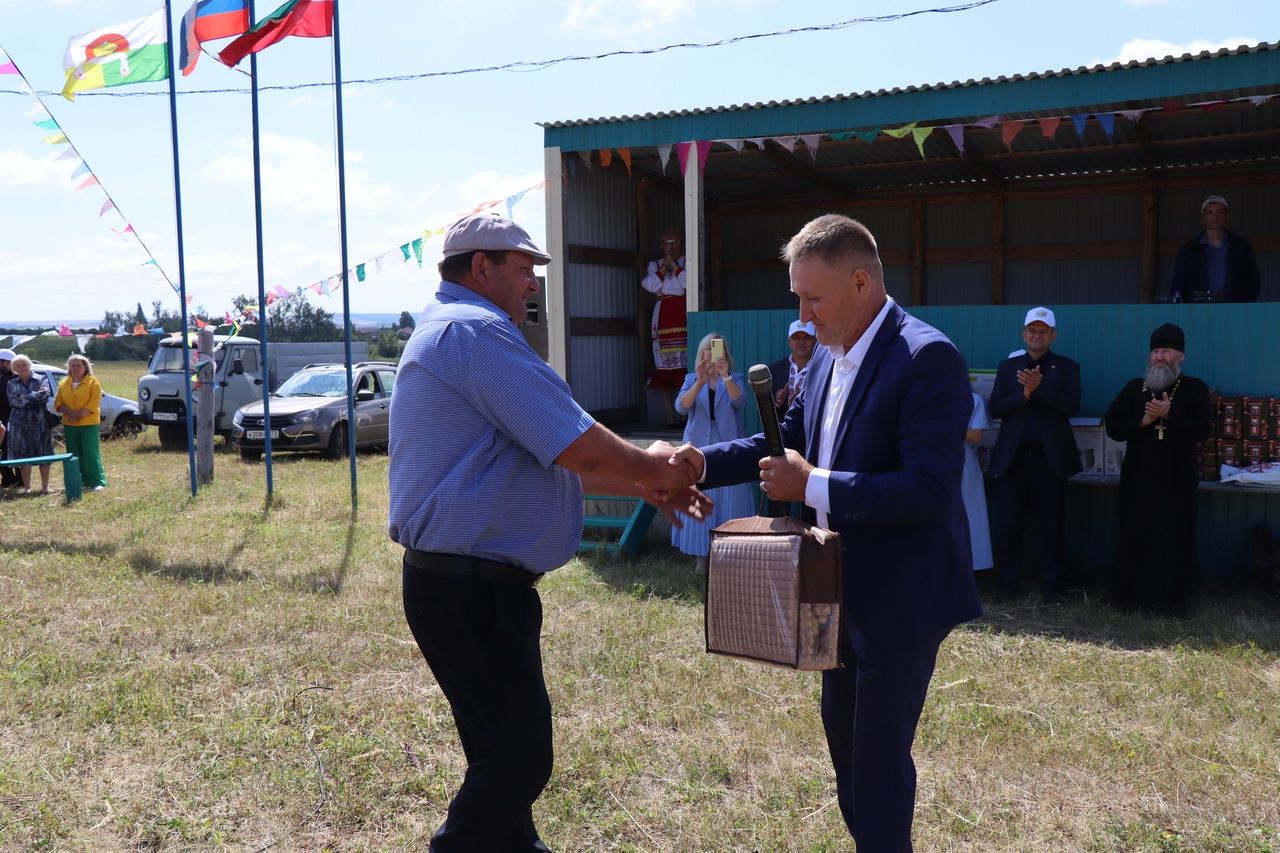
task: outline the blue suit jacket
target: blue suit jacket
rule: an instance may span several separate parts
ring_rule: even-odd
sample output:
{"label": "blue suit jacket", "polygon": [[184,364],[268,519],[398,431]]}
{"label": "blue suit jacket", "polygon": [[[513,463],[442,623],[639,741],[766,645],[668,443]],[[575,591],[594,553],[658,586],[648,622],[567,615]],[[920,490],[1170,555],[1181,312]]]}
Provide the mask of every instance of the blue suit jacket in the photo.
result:
{"label": "blue suit jacket", "polygon": [[1042,376],[1040,384],[1029,400],[1024,400],[1022,386],[1017,380],[1017,371],[1031,364],[1030,356],[1024,354],[1002,361],[997,368],[997,374],[988,406],[989,416],[1002,420],[988,468],[989,476],[1000,477],[1008,471],[1022,441],[1022,434],[1028,420],[1035,419],[1046,459],[1051,469],[1059,478],[1066,479],[1081,471],[1079,453],[1069,419],[1077,414],[1081,401],[1080,367],[1075,361],[1050,351],[1039,360]]}
{"label": "blue suit jacket", "polygon": [[[892,641],[936,634],[982,614],[973,574],[967,519],[961,494],[965,433],[973,408],[966,365],[962,356],[943,334],[892,305],[860,367],[838,424],[829,484],[831,501],[830,528],[842,534],[845,619],[853,640]],[[828,349],[817,346],[799,396],[788,411],[782,426],[784,444],[817,465],[823,407],[834,363]],[[763,435],[706,448],[706,485],[712,487],[756,479],[759,459],[768,454]],[[815,521],[814,510],[805,507],[805,520]]]}

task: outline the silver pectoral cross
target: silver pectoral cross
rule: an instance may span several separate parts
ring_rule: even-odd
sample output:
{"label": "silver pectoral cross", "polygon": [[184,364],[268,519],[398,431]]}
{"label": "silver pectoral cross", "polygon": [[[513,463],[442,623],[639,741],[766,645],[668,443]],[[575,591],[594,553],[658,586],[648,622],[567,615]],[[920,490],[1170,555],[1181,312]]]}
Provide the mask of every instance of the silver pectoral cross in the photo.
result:
{"label": "silver pectoral cross", "polygon": [[1166,427],[1163,423],[1159,423],[1156,425],[1156,429],[1158,436],[1158,440],[1163,440]]}

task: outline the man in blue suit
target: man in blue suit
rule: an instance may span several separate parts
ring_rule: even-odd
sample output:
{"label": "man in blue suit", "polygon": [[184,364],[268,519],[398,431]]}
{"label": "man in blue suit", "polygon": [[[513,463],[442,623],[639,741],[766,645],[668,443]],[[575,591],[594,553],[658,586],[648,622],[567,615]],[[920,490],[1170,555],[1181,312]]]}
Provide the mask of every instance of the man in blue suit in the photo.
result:
{"label": "man in blue suit", "polygon": [[973,407],[965,359],[943,334],[907,314],[887,294],[875,239],[864,226],[845,216],[827,215],[809,222],[783,249],[802,322],[813,322],[819,343],[797,397],[781,426],[786,457],[770,458],[762,435],[697,450],[685,445],[674,454],[673,463],[690,464],[709,487],[760,477],[763,491],[774,501],[804,501],[806,519],[843,534],[844,618],[840,668],[823,673],[821,714],[836,776],[838,801],[846,824],[861,851],[910,851],[916,780],[911,747],[941,643],[955,625],[980,616],[961,490],[965,433]]}
{"label": "man in blue suit", "polygon": [[995,545],[1002,595],[1009,598],[1019,593],[1024,519],[1028,505],[1034,505],[1038,515],[1042,548],[1041,591],[1046,603],[1061,599],[1067,479],[1082,470],[1070,420],[1079,410],[1081,399],[1080,367],[1074,360],[1050,351],[1056,336],[1056,319],[1052,310],[1042,306],[1031,309],[1024,319],[1023,338],[1027,351],[1000,362],[988,407],[990,417],[1002,420],[987,472],[996,479],[997,508]]}

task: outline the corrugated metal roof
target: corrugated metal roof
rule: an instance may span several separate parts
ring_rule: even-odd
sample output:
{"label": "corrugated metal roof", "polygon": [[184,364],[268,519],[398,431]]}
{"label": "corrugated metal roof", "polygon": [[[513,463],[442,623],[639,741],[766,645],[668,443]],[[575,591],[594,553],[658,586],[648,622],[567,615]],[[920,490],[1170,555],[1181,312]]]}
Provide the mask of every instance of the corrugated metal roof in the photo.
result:
{"label": "corrugated metal roof", "polygon": [[[624,116],[561,120],[538,124],[545,128],[559,128],[711,115],[744,111],[768,110],[783,107],[819,104],[894,96],[913,93],[934,92],[1004,84],[1014,82],[1070,78],[1133,69],[1197,62],[1213,58],[1280,50],[1280,42],[1266,42],[1255,45],[1242,45],[1233,49],[1226,49],[1143,60],[1041,72],[951,82],[838,95],[826,95],[807,98],[699,108]],[[1035,117],[1036,111],[1026,112],[1026,117]]]}

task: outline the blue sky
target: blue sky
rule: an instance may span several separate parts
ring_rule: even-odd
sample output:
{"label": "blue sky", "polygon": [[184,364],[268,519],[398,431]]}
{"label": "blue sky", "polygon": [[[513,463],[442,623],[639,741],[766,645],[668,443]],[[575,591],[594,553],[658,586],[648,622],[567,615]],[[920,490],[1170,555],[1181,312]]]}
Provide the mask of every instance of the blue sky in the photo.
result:
{"label": "blue sky", "polygon": [[[485,200],[508,196],[543,179],[541,122],[836,94],[1056,69],[1245,44],[1276,38],[1280,12],[1274,0],[1239,0],[1228,5],[1207,0],[999,0],[972,11],[757,40],[725,47],[562,64],[537,72],[487,72],[344,88],[351,264],[379,255]],[[721,38],[950,5],[946,0],[812,0],[578,0],[435,2],[341,2],[343,76],[347,80],[440,71]],[[105,197],[95,188],[74,191],[71,168],[31,122],[42,117],[27,95],[0,93],[0,326],[33,320],[81,322],[158,299],[176,311],[177,295],[149,268],[136,244],[111,232],[121,220],[97,216]],[[194,305],[220,315],[233,296],[256,291],[248,95],[192,93],[178,97],[187,283]],[[266,283],[292,290],[340,272],[332,95],[326,88],[262,93]],[[167,97],[80,97],[73,103],[45,94],[46,105],[170,276],[177,275]],[[61,89],[63,52],[71,35],[143,16],[157,9],[156,0],[0,0],[0,43],[39,91]],[[434,289],[439,237],[427,242],[423,268],[395,260],[350,290],[352,313],[419,311]],[[259,74],[264,87],[331,80],[329,40],[288,39],[260,55]],[[193,75],[179,79],[179,91],[247,86],[248,78],[205,55]],[[517,204],[514,215],[542,242],[544,193],[534,191]],[[325,310],[340,311],[341,295],[310,297]],[[163,83],[107,90],[163,93]],[[274,0],[259,1],[259,18],[273,10]],[[188,5],[184,0],[172,10],[176,24]],[[0,89],[14,89],[13,77],[0,77]]]}

